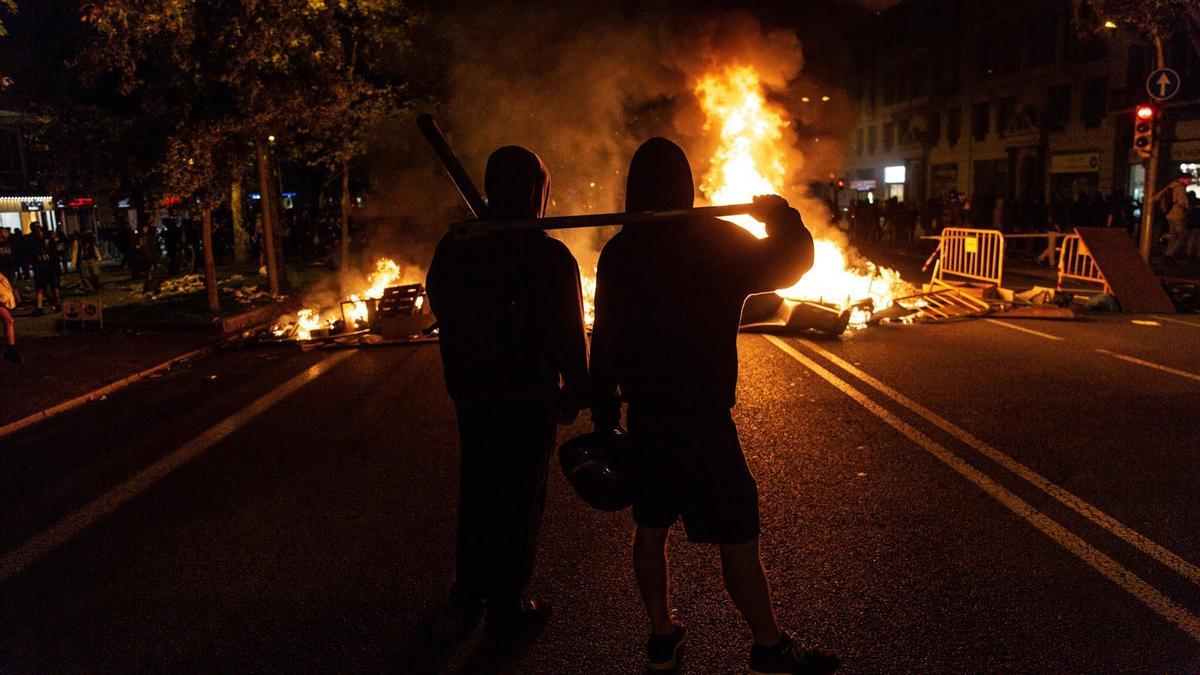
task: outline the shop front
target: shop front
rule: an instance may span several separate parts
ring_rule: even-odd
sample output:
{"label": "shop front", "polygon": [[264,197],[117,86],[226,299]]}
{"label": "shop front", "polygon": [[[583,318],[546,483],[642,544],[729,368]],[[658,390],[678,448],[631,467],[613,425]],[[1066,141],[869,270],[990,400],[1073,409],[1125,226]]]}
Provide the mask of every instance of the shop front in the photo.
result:
{"label": "shop front", "polygon": [[29,233],[31,224],[36,222],[52,227],[56,227],[60,221],[55,210],[55,203],[53,197],[49,195],[14,195],[12,196],[0,196],[0,228],[11,229],[17,229],[25,233]]}
{"label": "shop front", "polygon": [[1079,194],[1095,194],[1099,189],[1100,152],[1083,152],[1081,153],[1065,153],[1052,155],[1050,159],[1050,182],[1051,202],[1071,204]]}

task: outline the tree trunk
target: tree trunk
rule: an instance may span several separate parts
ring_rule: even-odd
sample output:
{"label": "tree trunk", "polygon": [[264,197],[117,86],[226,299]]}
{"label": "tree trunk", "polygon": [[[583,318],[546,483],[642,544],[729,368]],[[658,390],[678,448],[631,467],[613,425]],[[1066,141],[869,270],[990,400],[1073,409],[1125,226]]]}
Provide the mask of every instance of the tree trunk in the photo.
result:
{"label": "tree trunk", "polygon": [[260,199],[259,207],[262,218],[263,230],[260,234],[260,245],[264,247],[266,254],[266,265],[270,292],[274,295],[280,294],[279,268],[276,260],[274,211],[271,207],[272,193],[271,181],[266,144],[262,141],[256,141],[255,146]]}
{"label": "tree trunk", "polygon": [[248,261],[249,257],[248,235],[249,233],[245,226],[245,213],[243,209],[244,201],[244,192],[241,177],[233,179],[231,186],[230,204],[232,221],[234,253],[234,261],[240,263]]}
{"label": "tree trunk", "polygon": [[203,252],[204,272],[208,306],[209,311],[214,314],[218,313],[220,309],[213,243],[212,209],[207,200],[201,210],[201,232]]}
{"label": "tree trunk", "polygon": [[340,199],[341,219],[341,256],[340,269],[344,271],[349,269],[350,247],[350,212],[349,167],[348,161],[343,161],[341,167],[341,195]]}

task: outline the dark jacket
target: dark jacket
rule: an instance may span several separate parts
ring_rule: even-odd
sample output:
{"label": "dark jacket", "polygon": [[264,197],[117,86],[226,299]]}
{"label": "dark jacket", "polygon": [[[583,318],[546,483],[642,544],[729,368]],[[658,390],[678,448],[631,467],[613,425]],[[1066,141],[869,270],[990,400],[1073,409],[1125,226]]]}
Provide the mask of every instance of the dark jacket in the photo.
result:
{"label": "dark jacket", "polygon": [[[578,266],[565,245],[541,232],[461,240],[447,234],[438,245],[426,279],[430,305],[440,325],[440,344],[446,384],[451,397],[460,405],[521,401],[556,402],[562,394],[582,406],[586,389],[586,347]],[[492,218],[525,218],[543,215],[550,179],[539,159],[527,150],[512,147],[499,149],[488,161],[486,186]]]}
{"label": "dark jacket", "polygon": [[[791,286],[812,266],[813,242],[796,209],[776,208],[767,219],[768,238],[760,240],[735,224],[715,219],[689,219],[673,223],[625,227],[604,247],[598,265],[591,367],[591,399],[594,421],[601,426],[619,421],[619,392],[632,405],[661,409],[729,408],[734,404],[738,365],[736,343],[742,307],[747,295]],[[630,170],[626,209],[631,210],[686,208],[692,206],[691,173],[681,149],[662,139],[652,139],[635,154]]]}

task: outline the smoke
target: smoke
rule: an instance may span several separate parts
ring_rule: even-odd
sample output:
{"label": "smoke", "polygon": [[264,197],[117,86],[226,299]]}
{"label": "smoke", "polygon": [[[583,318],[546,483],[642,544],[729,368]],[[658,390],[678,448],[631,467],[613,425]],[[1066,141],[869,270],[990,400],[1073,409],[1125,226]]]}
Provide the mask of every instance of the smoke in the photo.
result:
{"label": "smoke", "polygon": [[[702,74],[730,65],[751,65],[760,73],[771,100],[787,111],[792,121],[779,148],[791,172],[784,195],[799,207],[810,227],[828,222],[828,212],[820,201],[806,198],[808,184],[840,171],[853,110],[842,95],[830,106],[805,105],[801,97],[831,89],[803,75],[803,47],[794,30],[769,26],[744,11],[697,12],[663,6],[566,3],[555,8],[503,1],[446,12],[436,25],[445,45],[447,99],[437,118],[478,186],[487,155],[500,145],[525,145],[543,158],[552,175],[550,214],[575,214],[621,210],[627,164],[635,148],[648,137],[661,134],[679,143],[691,159],[697,184],[706,171],[715,144],[693,90]],[[391,223],[377,245],[416,261],[428,261],[434,243],[451,221],[464,217],[460,201],[409,119],[389,130],[388,157],[375,159],[376,190],[369,202],[368,215]],[[587,274],[593,269],[600,249],[613,229],[568,231],[562,234]]]}

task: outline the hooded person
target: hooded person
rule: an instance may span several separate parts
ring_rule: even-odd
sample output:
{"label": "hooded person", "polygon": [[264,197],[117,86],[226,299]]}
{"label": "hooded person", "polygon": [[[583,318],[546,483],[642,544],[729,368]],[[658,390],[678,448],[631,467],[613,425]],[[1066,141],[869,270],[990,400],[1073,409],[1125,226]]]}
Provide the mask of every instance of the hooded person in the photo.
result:
{"label": "hooded person", "polygon": [[[598,431],[620,427],[621,398],[628,403],[627,422],[635,473],[633,502],[635,575],[651,623],[647,651],[650,670],[674,669],[687,633],[670,608],[667,578],[666,534],[680,519],[690,541],[719,545],[726,587],[756,639],[749,661],[752,672],[826,672],[837,667],[837,658],[799,650],[777,625],[759,553],[758,487],[747,466],[732,417],[738,368],[737,341],[742,306],[749,295],[792,285],[813,265],[813,241],[798,212],[779,196],[755,197],[755,217],[765,223],[768,237],[761,240],[729,221],[696,217],[661,224],[626,226],[605,245],[598,264],[590,380],[591,417]],[[693,207],[694,189],[691,168],[683,151],[668,139],[651,138],[634,153],[627,178],[626,211],[684,209]]]}
{"label": "hooded person", "polygon": [[[527,626],[548,616],[549,604],[521,595],[532,574],[539,527],[545,501],[549,459],[556,440],[556,422],[573,422],[586,396],[586,350],[579,270],[576,262],[564,244],[537,230],[461,241],[448,233],[437,246],[426,280],[430,306],[440,325],[440,344],[446,387],[455,405],[462,450],[455,582],[449,598],[435,619],[435,631],[448,634],[473,626],[487,606],[489,629],[502,633]],[[537,155],[521,147],[509,146],[496,150],[488,159],[485,181],[489,218],[498,220],[543,217],[550,190],[549,173]]]}

